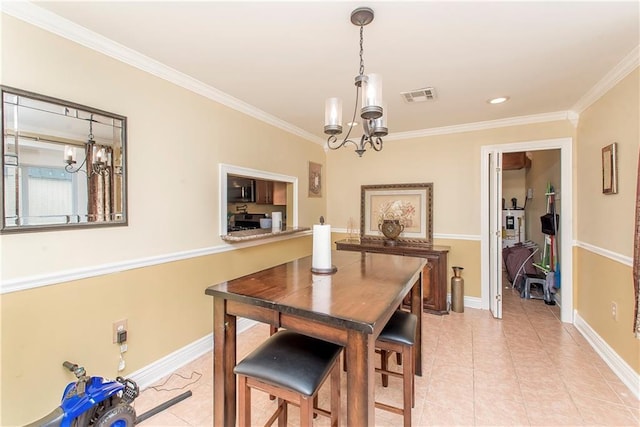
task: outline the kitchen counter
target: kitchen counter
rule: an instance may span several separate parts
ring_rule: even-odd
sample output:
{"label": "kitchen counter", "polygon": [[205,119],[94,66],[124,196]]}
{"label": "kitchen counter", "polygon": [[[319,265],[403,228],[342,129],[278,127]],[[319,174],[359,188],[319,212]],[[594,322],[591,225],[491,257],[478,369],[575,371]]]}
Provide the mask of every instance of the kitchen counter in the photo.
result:
{"label": "kitchen counter", "polygon": [[281,231],[273,232],[270,228],[266,229],[258,229],[244,230],[232,232],[226,235],[221,236],[222,240],[232,243],[237,242],[243,242],[261,239],[265,239],[309,231],[311,227],[293,227],[291,228],[287,228]]}

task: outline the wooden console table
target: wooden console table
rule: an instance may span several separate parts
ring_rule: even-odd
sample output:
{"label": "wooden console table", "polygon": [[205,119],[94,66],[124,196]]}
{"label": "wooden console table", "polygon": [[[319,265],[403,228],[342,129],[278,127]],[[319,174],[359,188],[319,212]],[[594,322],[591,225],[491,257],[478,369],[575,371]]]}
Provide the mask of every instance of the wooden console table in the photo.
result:
{"label": "wooden console table", "polygon": [[428,264],[424,267],[423,276],[423,310],[435,314],[448,314],[447,299],[447,270],[448,264],[447,257],[450,247],[419,243],[399,242],[394,246],[386,246],[383,241],[374,240],[364,241],[357,239],[347,239],[334,242],[338,250],[369,252],[428,258]]}

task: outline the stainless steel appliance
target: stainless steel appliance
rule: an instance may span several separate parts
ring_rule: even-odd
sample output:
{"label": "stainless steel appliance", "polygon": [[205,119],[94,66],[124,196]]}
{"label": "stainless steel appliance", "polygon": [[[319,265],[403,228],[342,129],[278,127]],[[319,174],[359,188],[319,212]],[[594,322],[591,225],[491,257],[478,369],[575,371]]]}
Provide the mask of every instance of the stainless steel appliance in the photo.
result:
{"label": "stainless steel appliance", "polygon": [[260,219],[267,216],[263,213],[258,214],[246,213],[242,213],[233,215],[233,220],[228,227],[228,232],[255,229],[260,229]]}
{"label": "stainless steel appliance", "polygon": [[255,197],[256,193],[255,188],[255,180],[249,178],[229,175],[227,181],[227,199],[229,203],[253,203],[256,201]]}

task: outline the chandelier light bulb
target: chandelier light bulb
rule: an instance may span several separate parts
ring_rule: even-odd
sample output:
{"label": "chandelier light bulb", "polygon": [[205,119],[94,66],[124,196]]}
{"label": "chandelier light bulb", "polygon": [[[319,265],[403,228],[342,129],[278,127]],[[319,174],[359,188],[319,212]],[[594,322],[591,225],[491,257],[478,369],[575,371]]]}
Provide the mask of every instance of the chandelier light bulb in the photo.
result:
{"label": "chandelier light bulb", "polygon": [[388,112],[387,107],[385,103],[383,103],[382,110],[382,115],[378,118],[373,121],[373,128],[371,131],[372,136],[381,137],[388,135],[387,121],[388,117]]}
{"label": "chandelier light bulb", "polygon": [[378,74],[373,73],[366,76],[367,78],[363,80],[362,95],[362,102],[361,117],[364,119],[376,119],[382,116],[382,77]]}
{"label": "chandelier light bulb", "polygon": [[65,162],[68,164],[72,164],[77,162],[75,160],[76,156],[76,152],[75,147],[69,145],[65,145],[64,152],[64,156]]}
{"label": "chandelier light bulb", "polygon": [[342,131],[342,100],[339,98],[327,98],[325,106],[325,133],[333,135],[336,134],[340,134]]}

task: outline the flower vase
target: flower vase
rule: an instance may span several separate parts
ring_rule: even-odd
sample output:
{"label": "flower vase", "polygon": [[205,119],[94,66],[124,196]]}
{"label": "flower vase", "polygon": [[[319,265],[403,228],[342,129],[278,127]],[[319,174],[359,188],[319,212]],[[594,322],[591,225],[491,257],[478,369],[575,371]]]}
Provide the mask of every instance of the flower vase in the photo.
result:
{"label": "flower vase", "polygon": [[401,224],[399,220],[384,220],[377,226],[381,232],[387,239],[385,241],[385,245],[393,246],[397,243],[397,239],[404,229],[404,225]]}

